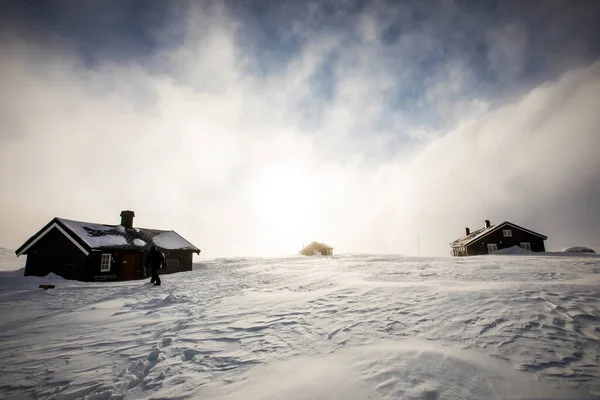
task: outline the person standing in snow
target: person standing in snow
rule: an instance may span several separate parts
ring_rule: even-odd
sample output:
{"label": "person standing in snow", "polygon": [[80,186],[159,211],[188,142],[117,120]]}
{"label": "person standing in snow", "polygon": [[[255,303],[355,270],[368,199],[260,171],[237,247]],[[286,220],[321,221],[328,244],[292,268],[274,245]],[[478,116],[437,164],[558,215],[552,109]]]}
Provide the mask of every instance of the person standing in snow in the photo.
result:
{"label": "person standing in snow", "polygon": [[157,286],[161,286],[161,282],[158,271],[159,268],[163,268],[166,264],[164,255],[159,251],[156,245],[152,245],[151,249],[147,257],[146,262],[146,267],[150,268],[152,276],[150,282]]}

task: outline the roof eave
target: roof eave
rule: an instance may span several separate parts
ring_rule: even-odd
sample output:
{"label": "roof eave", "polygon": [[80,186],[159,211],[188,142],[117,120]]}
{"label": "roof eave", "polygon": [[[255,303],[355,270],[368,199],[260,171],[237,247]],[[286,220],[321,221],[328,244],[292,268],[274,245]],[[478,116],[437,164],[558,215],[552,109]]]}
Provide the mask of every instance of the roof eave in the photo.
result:
{"label": "roof eave", "polygon": [[55,217],[47,224],[32,236],[22,245],[15,251],[16,256],[27,255],[29,248],[36,244],[35,243],[52,230],[52,228],[57,228],[68,239],[87,256],[92,249],[74,232],[62,223],[59,218]]}
{"label": "roof eave", "polygon": [[27,255],[27,251],[22,250],[27,248],[27,247],[32,241],[36,239],[38,235],[39,235],[49,227],[53,224],[52,223],[56,222],[56,218],[53,218],[52,220],[45,225],[33,235],[31,236],[18,248],[15,251],[16,256],[18,257],[21,255]]}

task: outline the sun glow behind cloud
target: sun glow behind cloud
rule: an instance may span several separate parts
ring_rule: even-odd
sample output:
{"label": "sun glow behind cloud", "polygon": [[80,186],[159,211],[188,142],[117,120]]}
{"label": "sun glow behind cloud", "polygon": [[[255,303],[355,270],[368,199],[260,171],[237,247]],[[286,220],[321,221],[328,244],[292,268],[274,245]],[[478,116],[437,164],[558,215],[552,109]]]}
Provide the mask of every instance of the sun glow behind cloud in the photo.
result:
{"label": "sun glow behind cloud", "polygon": [[270,237],[277,238],[275,242],[269,240],[270,245],[277,249],[289,248],[291,253],[300,245],[298,239],[307,234],[308,229],[315,218],[317,211],[316,207],[320,202],[321,184],[318,180],[318,176],[311,174],[301,167],[288,164],[273,164],[261,171],[257,179],[252,209],[257,213],[257,217],[270,232]]}
{"label": "sun glow behind cloud", "polygon": [[[524,48],[531,40],[525,27],[513,24],[488,29],[482,40],[490,42],[489,63],[512,91],[499,94],[477,75],[481,72],[459,52],[440,56],[442,39],[435,31],[458,11],[446,5],[433,22],[414,26],[394,40],[382,39],[396,31],[394,19],[405,18],[401,8],[388,9],[381,5],[357,11],[349,25],[342,20],[323,29],[294,24],[291,29],[299,39],[295,51],[262,54],[254,27],[220,2],[191,6],[181,19],[154,34],[168,44],[158,48],[148,63],[108,59],[87,66],[80,55],[58,38],[33,40],[10,31],[1,43],[3,57],[0,61],[0,174],[2,186],[0,245],[16,247],[54,216],[116,224],[120,209],[135,209],[137,226],[176,230],[203,250],[203,256],[232,255],[277,255],[294,253],[311,240],[324,241],[339,251],[378,252],[416,254],[418,236],[422,254],[447,255],[447,243],[462,234],[465,224],[474,227],[486,220],[513,220],[550,236],[550,246],[596,245],[600,215],[595,211],[600,163],[594,149],[599,147],[598,116],[593,105],[600,103],[599,65],[591,60],[563,62],[564,70],[536,86],[510,86],[524,70]],[[469,30],[456,27],[458,37]],[[504,68],[510,62],[523,65]]]}

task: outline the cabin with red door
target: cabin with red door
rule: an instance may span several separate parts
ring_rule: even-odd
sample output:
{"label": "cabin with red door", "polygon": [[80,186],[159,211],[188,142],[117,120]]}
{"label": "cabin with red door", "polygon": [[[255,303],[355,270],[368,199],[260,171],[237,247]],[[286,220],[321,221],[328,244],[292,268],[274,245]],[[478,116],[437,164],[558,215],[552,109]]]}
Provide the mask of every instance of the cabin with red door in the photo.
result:
{"label": "cabin with red door", "polygon": [[200,250],[174,231],[161,230],[133,227],[134,211],[121,211],[121,223],[117,225],[109,225],[76,221],[56,217],[29,239],[16,251],[16,256],[27,255],[24,276],[44,276],[53,273],[67,279],[83,281],[121,281],[148,278],[149,274],[145,267],[146,257],[152,245],[156,245],[165,256],[167,267],[160,270],[160,275],[192,270],[193,253],[199,254]]}

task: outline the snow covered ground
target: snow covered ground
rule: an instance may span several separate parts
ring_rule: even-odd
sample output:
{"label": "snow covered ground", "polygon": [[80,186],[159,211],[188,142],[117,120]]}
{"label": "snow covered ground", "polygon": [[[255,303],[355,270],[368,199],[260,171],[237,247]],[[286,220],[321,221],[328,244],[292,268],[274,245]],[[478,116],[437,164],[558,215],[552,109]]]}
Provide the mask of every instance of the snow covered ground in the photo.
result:
{"label": "snow covered ground", "polygon": [[[197,399],[586,399],[600,398],[600,256],[507,255],[464,258],[412,258],[399,256],[345,255],[329,257],[246,258],[216,259],[195,265],[195,271],[164,276],[161,288],[139,282],[85,283],[66,281],[58,277],[24,278],[21,271],[0,273],[0,397],[50,399],[140,399],[144,398]],[[36,287],[43,282],[53,282],[57,289],[44,291]]]}

